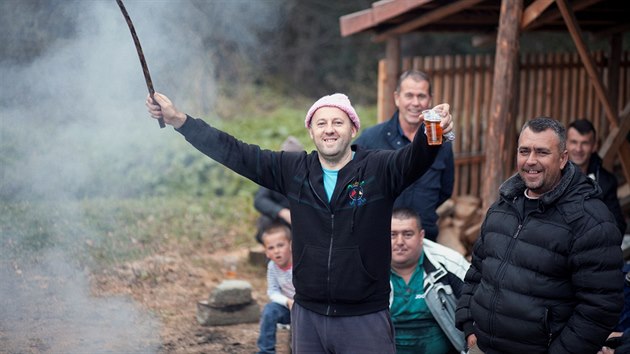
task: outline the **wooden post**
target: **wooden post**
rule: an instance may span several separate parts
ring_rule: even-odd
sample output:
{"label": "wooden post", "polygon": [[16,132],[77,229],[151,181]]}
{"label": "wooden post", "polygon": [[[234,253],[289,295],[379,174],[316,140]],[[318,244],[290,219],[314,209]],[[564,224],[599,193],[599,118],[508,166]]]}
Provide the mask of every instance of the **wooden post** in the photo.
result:
{"label": "wooden post", "polygon": [[488,208],[498,195],[498,188],[505,178],[506,172],[502,161],[511,160],[510,155],[514,155],[515,151],[506,151],[506,139],[511,139],[513,132],[510,128],[515,115],[510,111],[516,106],[512,103],[516,98],[517,87],[516,78],[516,71],[518,63],[520,26],[523,9],[523,0],[503,0],[501,6],[495,58],[493,87],[488,124],[485,140],[485,155],[484,176],[482,194],[482,198],[484,210]]}
{"label": "wooden post", "polygon": [[387,117],[386,109],[387,101],[388,96],[386,95],[387,90],[387,59],[382,59],[378,62],[377,103],[377,123],[383,122]]}
{"label": "wooden post", "polygon": [[392,37],[387,39],[386,48],[386,73],[384,98],[385,96],[384,105],[384,115],[383,120],[389,119],[396,109],[393,97],[399,74],[400,76],[400,64],[401,60],[400,39],[399,37]]}

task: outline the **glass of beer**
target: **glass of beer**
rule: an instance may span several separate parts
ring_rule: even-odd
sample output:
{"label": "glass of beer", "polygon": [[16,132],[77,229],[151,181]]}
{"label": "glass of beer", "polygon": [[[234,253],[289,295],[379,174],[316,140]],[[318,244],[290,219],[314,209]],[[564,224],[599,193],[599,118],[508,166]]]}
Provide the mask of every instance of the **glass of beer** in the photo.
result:
{"label": "glass of beer", "polygon": [[441,118],[437,112],[431,109],[422,111],[424,119],[428,144],[429,145],[442,145],[442,128],[440,125]]}

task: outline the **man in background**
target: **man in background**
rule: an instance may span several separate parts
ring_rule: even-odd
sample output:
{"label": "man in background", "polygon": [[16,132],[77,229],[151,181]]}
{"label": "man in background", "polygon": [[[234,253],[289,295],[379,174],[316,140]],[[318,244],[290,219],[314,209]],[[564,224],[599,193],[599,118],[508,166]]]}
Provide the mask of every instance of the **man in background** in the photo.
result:
{"label": "man in background", "polygon": [[[369,149],[385,149],[392,150],[399,149],[411,144],[417,132],[424,126],[421,117],[422,111],[431,108],[432,100],[432,93],[430,80],[428,75],[420,71],[406,71],[400,77],[394,95],[394,99],[397,110],[389,120],[366,129],[353,143]],[[426,173],[400,195],[395,202],[395,208],[410,208],[416,211],[422,220],[426,238],[432,241],[436,241],[439,231],[437,224],[438,218],[436,210],[444,201],[451,197],[454,183],[454,160],[451,141],[444,141],[434,162]]]}
{"label": "man in background", "polygon": [[580,170],[590,178],[596,181],[602,190],[602,199],[614,216],[621,234],[625,234],[627,225],[621,209],[617,194],[617,189],[618,185],[616,177],[602,166],[602,159],[596,154],[598,142],[596,131],[592,123],[586,119],[579,119],[569,124],[567,134],[567,148],[569,155],[569,159],[578,166]]}

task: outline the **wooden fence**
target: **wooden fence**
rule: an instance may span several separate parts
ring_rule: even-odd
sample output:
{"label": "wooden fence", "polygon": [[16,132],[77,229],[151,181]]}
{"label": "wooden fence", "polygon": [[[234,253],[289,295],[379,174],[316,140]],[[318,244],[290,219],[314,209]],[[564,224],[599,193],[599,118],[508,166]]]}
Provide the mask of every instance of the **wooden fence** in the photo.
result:
{"label": "wooden fence", "polygon": [[[457,137],[454,143],[455,161],[455,187],[452,195],[469,195],[480,196],[484,160],[485,132],[489,115],[492,91],[494,55],[456,55],[449,56],[411,57],[403,58],[401,72],[410,69],[422,70],[432,77],[433,103],[449,102],[451,106]],[[595,126],[600,140],[608,134],[608,123],[605,117],[603,107],[598,100],[589,78],[576,53],[555,53],[553,54],[526,54],[521,57],[519,76],[519,86],[518,100],[515,100],[517,115],[512,137],[507,140],[515,151],[519,129],[526,120],[539,116],[549,116],[562,121],[565,125],[577,118],[589,118]],[[622,57],[619,81],[619,92],[617,101],[618,111],[630,100],[630,52],[625,52]],[[602,53],[598,52],[593,54],[596,64],[606,86],[608,82],[607,57]],[[506,178],[514,172],[514,160],[505,161]],[[380,69],[379,76],[384,77],[385,73]],[[378,120],[389,119],[380,116]],[[381,86],[383,80],[378,80]]]}

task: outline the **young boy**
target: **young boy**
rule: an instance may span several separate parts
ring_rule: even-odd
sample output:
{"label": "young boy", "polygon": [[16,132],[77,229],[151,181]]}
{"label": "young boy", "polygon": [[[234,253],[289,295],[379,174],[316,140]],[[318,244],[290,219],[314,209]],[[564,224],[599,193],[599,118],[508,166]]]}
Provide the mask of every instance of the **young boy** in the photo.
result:
{"label": "young boy", "polygon": [[295,291],[292,281],[292,267],[291,234],[289,227],[283,224],[273,224],[264,230],[261,236],[266,256],[269,260],[267,268],[267,293],[271,301],[264,307],[261,318],[260,327],[260,334],[257,343],[259,350],[258,354],[269,353],[275,353],[276,335],[276,327],[278,323],[283,324],[290,324],[290,310],[293,304],[293,298]]}

